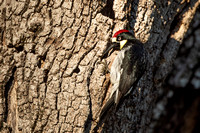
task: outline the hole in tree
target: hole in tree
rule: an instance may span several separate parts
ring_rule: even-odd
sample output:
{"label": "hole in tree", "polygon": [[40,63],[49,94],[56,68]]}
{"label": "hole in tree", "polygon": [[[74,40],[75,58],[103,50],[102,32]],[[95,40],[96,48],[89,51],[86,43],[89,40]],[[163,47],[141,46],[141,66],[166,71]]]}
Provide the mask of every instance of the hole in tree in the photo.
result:
{"label": "hole in tree", "polygon": [[23,49],[23,46],[18,46],[20,47],[16,47],[16,50],[19,52],[23,51],[24,47]]}
{"label": "hole in tree", "polygon": [[81,70],[77,67],[74,71],[74,73],[79,73],[80,71]]}

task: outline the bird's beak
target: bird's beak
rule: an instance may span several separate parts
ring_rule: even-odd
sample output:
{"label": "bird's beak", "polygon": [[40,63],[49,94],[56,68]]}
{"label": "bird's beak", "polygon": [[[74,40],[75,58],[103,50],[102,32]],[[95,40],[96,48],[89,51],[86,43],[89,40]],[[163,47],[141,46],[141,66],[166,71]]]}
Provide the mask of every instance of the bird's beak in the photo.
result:
{"label": "bird's beak", "polygon": [[103,51],[102,58],[112,49],[119,46],[119,44],[115,43],[111,45],[110,44],[110,48],[109,46],[104,52]]}
{"label": "bird's beak", "polygon": [[112,38],[112,43],[120,43],[120,51],[122,49],[127,42],[127,40],[123,40],[119,42],[118,42],[116,37]]}
{"label": "bird's beak", "polygon": [[122,49],[127,42],[127,40],[124,40],[120,41],[120,51]]}

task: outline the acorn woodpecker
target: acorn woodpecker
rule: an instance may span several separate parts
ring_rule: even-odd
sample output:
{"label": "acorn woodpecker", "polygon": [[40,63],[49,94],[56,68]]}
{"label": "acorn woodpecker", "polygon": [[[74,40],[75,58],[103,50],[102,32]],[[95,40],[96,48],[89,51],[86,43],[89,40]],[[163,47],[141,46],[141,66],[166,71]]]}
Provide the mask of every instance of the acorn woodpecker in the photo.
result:
{"label": "acorn woodpecker", "polygon": [[147,59],[147,53],[143,45],[140,41],[136,39],[132,33],[127,30],[120,30],[116,32],[112,38],[112,43],[111,47],[106,50],[103,55],[105,55],[111,48],[115,47],[119,47],[120,50],[115,58],[111,67],[110,74],[110,79],[112,86],[111,92],[110,96],[108,100],[102,108],[101,110],[100,117],[101,118],[104,114],[111,106],[114,103],[116,109],[121,99],[131,92],[132,89],[137,83],[140,79],[144,73],[146,69]]}

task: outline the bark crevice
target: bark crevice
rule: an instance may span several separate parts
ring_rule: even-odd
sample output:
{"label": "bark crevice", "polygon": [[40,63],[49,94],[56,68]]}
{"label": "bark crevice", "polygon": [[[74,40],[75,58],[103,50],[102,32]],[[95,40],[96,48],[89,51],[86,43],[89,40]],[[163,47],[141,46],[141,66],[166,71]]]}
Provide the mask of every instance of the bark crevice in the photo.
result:
{"label": "bark crevice", "polygon": [[12,70],[11,76],[7,83],[5,85],[4,95],[5,101],[5,110],[4,108],[5,112],[4,117],[4,122],[7,122],[8,113],[9,109],[9,103],[10,105],[9,101],[10,102],[9,94],[11,90],[15,79],[14,80],[16,68],[15,66]]}

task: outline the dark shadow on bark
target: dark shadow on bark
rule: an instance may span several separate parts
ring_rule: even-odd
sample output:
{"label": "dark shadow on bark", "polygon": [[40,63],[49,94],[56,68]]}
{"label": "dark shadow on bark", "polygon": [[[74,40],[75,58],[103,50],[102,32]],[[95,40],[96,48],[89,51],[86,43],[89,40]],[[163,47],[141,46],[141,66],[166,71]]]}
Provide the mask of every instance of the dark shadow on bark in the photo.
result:
{"label": "dark shadow on bark", "polygon": [[[175,88],[171,87],[169,88],[173,88],[174,91],[175,89],[173,97],[171,99],[170,98],[166,107],[167,110],[165,110],[166,114],[161,116],[158,122],[158,124],[155,128],[154,132],[164,133],[168,133],[181,132],[181,129],[188,123],[189,123],[194,127],[192,133],[198,133],[200,129],[199,127],[199,123],[200,117],[199,113],[198,113],[200,109],[200,97],[199,99],[200,94],[200,90],[191,89],[193,88],[190,86],[183,88]],[[198,105],[195,109],[193,105],[193,104],[197,104]],[[190,115],[190,117],[194,117],[196,119],[193,119],[189,118]],[[187,111],[192,110],[191,114]],[[187,119],[185,116],[188,116],[188,117]],[[189,116],[186,114],[190,114]]]}
{"label": "dark shadow on bark", "polygon": [[8,113],[8,102],[9,104],[8,100],[9,100],[8,96],[11,89],[13,85],[14,77],[16,69],[16,67],[14,67],[11,74],[12,74],[8,82],[6,83],[5,88],[4,96],[5,100],[5,108],[4,121],[6,122],[7,121]]}
{"label": "dark shadow on bark", "polygon": [[[200,117],[199,113],[200,107],[200,90],[196,88],[191,84],[192,80],[195,76],[195,73],[200,66],[200,60],[198,56],[195,57],[195,53],[193,51],[193,56],[191,60],[199,60],[192,68],[188,66],[193,65],[187,63],[189,56],[194,48],[195,46],[195,39],[194,32],[199,29],[200,25],[195,27],[193,27],[193,23],[189,24],[194,28],[187,30],[191,33],[185,37],[188,39],[192,39],[187,36],[193,36],[194,40],[190,43],[194,44],[185,44],[186,39],[183,40],[183,44],[180,45],[176,40],[171,39],[171,42],[174,42],[174,44],[179,44],[180,46],[176,59],[179,64],[175,63],[172,70],[166,79],[163,89],[164,92],[157,99],[156,103],[162,102],[164,98],[167,99],[167,103],[165,107],[165,110],[156,122],[157,124],[154,129],[155,133],[159,132],[160,133],[172,133],[177,132],[177,133],[181,132],[198,133],[200,130]],[[170,27],[170,32],[172,33],[177,31],[182,18],[181,17],[184,13],[188,11],[188,9],[192,9],[196,1],[189,4],[185,5],[178,14],[174,18]],[[181,82],[180,80],[185,78],[186,80],[184,82],[185,86],[180,88]],[[183,77],[179,77],[182,70],[186,74],[188,79],[187,80],[183,74]],[[164,43],[162,50],[166,46],[169,42]],[[168,97],[169,92],[172,92],[172,97]],[[161,61],[163,57],[161,55],[160,59]],[[169,82],[173,80],[172,84]],[[168,36],[168,40],[171,38]],[[188,45],[192,45],[189,48]],[[196,21],[194,17],[194,22]],[[182,68],[186,68],[185,70]],[[198,13],[198,7],[197,12]]]}
{"label": "dark shadow on bark", "polygon": [[112,19],[114,19],[115,15],[114,11],[113,10],[113,0],[107,0],[106,6],[99,12],[103,13],[101,14],[108,17]]}
{"label": "dark shadow on bark", "polygon": [[84,126],[84,133],[89,133],[91,130],[92,122],[93,118],[92,120],[93,116],[92,107],[92,102],[90,90],[89,88],[90,84],[90,78],[94,70],[94,68],[90,68],[89,73],[87,79],[87,86],[89,97],[89,110],[90,110],[87,118]]}

